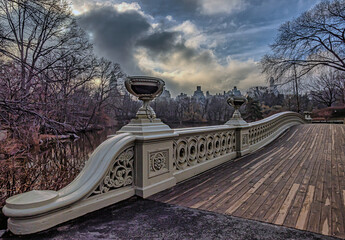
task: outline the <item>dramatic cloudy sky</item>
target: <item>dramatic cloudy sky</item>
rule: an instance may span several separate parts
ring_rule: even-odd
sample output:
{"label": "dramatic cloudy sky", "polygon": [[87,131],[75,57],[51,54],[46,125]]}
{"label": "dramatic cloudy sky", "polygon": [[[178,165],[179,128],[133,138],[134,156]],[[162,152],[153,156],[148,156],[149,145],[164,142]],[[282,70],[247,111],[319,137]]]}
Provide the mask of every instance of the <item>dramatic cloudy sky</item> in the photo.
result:
{"label": "dramatic cloudy sky", "polygon": [[72,0],[73,13],[78,16],[80,24],[89,34],[94,44],[95,52],[99,55],[119,63],[128,75],[148,75],[160,77],[166,81],[167,88],[175,95],[181,92],[191,94],[195,89],[195,85],[201,85],[204,91],[209,90],[212,94],[230,89],[235,85],[242,89],[257,85],[265,85],[265,77],[261,75],[258,66],[258,62],[263,55],[269,51],[269,44],[273,42],[280,24],[292,19],[316,4],[318,0],[138,0],[134,1],[108,0]]}

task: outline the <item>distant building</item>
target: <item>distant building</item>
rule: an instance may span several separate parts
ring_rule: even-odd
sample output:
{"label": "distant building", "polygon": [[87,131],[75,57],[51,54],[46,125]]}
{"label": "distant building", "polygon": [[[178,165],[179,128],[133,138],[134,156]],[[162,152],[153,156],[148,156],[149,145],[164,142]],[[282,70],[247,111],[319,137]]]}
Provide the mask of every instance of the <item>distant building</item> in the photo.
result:
{"label": "distant building", "polygon": [[210,95],[209,91],[206,91],[206,98],[208,98],[212,95]]}
{"label": "distant building", "polygon": [[271,77],[269,81],[269,86],[257,86],[249,88],[247,91],[248,96],[252,97],[250,98],[260,99],[265,95],[270,94],[274,94],[276,98],[280,94],[278,90],[273,77]]}
{"label": "distant building", "polygon": [[232,90],[227,91],[223,91],[223,93],[216,93],[215,95],[211,95],[208,90],[207,92],[206,90],[206,98],[217,97],[215,98],[221,99],[225,99],[232,95],[239,96],[237,95],[241,95],[241,91],[237,89],[236,85]]}
{"label": "distant building", "polygon": [[206,99],[204,94],[202,90],[201,91],[201,86],[197,86],[197,90],[193,92],[195,93],[193,95],[192,97],[194,100],[200,103],[205,103]]}
{"label": "distant building", "polygon": [[171,95],[169,91],[165,89],[164,89],[162,93],[159,97],[159,98],[164,99],[171,99]]}
{"label": "distant building", "polygon": [[276,85],[273,77],[271,77],[269,81],[270,85],[268,89],[270,94],[271,93],[273,94],[277,97],[279,94],[279,92],[277,88],[277,85]]}
{"label": "distant building", "polygon": [[232,91],[231,89],[228,93],[229,95],[240,96],[242,95],[240,91],[240,89],[239,91],[235,85]]}
{"label": "distant building", "polygon": [[183,100],[188,99],[188,98],[187,94],[183,93],[180,93],[180,95],[176,96],[176,100],[179,101]]}
{"label": "distant building", "polygon": [[201,86],[197,86],[197,90],[195,92],[194,90],[193,98],[197,100],[198,101],[205,101],[205,96],[202,90],[201,91]]}

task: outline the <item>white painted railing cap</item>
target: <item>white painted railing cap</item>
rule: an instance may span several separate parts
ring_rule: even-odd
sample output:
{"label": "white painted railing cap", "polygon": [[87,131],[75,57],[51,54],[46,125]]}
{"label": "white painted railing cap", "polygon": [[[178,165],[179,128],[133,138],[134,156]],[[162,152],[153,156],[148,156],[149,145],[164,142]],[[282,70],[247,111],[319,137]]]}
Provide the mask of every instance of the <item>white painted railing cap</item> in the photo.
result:
{"label": "white painted railing cap", "polygon": [[6,198],[6,203],[7,207],[14,209],[20,209],[35,208],[46,204],[55,201],[58,197],[58,192],[50,190],[33,190],[28,192],[27,192],[13,196],[7,199]]}

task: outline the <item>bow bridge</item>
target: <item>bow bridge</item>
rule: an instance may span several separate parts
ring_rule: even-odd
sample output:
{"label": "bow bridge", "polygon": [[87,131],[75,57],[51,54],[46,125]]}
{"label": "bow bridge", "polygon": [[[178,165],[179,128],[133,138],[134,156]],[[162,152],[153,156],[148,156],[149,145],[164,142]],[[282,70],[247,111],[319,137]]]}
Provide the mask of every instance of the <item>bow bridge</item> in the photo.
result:
{"label": "bow bridge", "polygon": [[153,78],[142,79],[137,77],[126,81],[127,89],[144,101],[144,106],[140,108],[136,118],[100,145],[93,153],[83,169],[73,182],[59,191],[39,190],[31,191],[8,198],[3,209],[4,214],[9,217],[8,228],[15,234],[22,235],[35,233],[116,203],[136,195],[156,201],[246,218],[338,237],[345,237],[344,223],[345,213],[345,125],[309,125],[299,114],[291,112],[283,112],[253,123],[245,123],[237,110],[242,101],[234,95],[230,101],[236,109],[233,118],[223,125],[206,127],[172,129],[157,118],[147,103],[161,91],[163,83]]}

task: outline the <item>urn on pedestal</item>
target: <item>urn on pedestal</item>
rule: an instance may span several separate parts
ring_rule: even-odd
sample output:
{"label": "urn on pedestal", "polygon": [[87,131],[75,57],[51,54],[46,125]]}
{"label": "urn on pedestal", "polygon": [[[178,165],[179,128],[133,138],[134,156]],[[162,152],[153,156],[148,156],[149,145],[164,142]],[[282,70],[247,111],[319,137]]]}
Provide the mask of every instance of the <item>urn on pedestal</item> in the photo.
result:
{"label": "urn on pedestal", "polygon": [[170,127],[162,122],[160,119],[156,118],[156,115],[153,109],[149,105],[151,101],[160,95],[163,91],[165,84],[163,80],[158,78],[145,76],[129,76],[125,82],[125,86],[129,93],[139,98],[143,103],[136,114],[136,118],[131,120],[130,123],[121,128],[117,133],[128,132],[138,135],[147,135],[156,134],[160,131],[162,134],[169,133],[172,131]]}
{"label": "urn on pedestal", "polygon": [[235,109],[231,119],[230,120],[226,122],[226,124],[231,125],[248,125],[248,123],[242,119],[239,109],[244,103],[247,103],[247,98],[241,94],[241,92],[237,89],[236,85],[232,91],[232,92],[227,100],[227,103]]}
{"label": "urn on pedestal", "polygon": [[158,78],[143,76],[132,76],[126,78],[125,84],[126,88],[130,93],[139,98],[139,100],[143,101],[143,104],[136,114],[136,118],[144,118],[152,120],[156,118],[156,115],[153,109],[149,106],[150,101],[151,101],[162,93],[165,84],[164,81]]}

